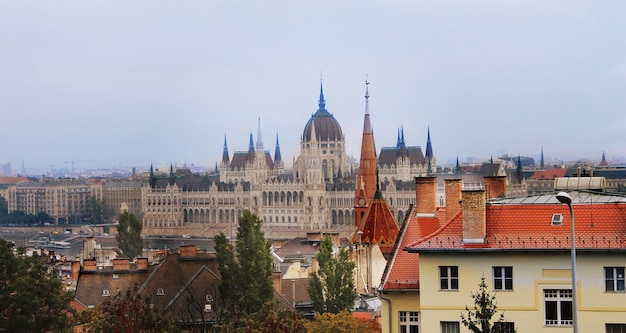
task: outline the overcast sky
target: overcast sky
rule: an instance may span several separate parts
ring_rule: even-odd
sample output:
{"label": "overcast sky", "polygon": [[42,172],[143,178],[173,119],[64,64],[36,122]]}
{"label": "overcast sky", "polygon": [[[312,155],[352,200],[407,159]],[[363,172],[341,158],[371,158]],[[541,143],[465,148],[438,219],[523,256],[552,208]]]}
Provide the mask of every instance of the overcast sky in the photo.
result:
{"label": "overcast sky", "polygon": [[146,167],[150,165],[189,164],[212,167],[221,159],[225,134],[230,152],[247,149],[250,132],[256,137],[260,117],[264,146],[273,153],[278,133],[282,155],[289,165],[299,152],[300,137],[305,124],[317,108],[321,75],[328,109],[339,122],[345,135],[348,153],[358,159],[363,122],[366,74],[370,83],[370,111],[377,148],[396,145],[398,127],[403,126],[407,145],[425,146],[429,126],[434,152],[440,163],[509,154],[539,157],[542,147],[547,160],[591,159],[598,162],[604,150],[609,161],[626,160],[626,1],[418,1],[414,0],[276,1],[135,1],[50,1],[0,0],[0,163],[10,162],[18,172],[23,162],[27,168],[76,167]]}

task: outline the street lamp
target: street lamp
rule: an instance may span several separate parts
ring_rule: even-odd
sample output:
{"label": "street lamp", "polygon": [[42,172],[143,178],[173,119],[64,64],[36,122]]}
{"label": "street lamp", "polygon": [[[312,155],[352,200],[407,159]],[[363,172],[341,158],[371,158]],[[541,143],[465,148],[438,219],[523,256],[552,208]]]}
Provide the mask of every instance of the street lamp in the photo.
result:
{"label": "street lamp", "polygon": [[572,308],[573,330],[574,333],[578,333],[578,309],[577,298],[576,275],[576,258],[575,235],[575,222],[574,215],[572,205],[572,200],[568,193],[560,192],[555,196],[560,203],[567,204],[569,208],[571,221],[571,249],[572,291]]}

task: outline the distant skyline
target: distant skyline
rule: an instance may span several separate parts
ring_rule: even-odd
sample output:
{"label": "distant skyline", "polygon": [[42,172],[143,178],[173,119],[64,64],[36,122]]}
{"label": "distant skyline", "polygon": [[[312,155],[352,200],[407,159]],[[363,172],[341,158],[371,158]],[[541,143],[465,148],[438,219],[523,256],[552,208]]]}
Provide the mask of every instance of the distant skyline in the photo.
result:
{"label": "distant skyline", "polygon": [[190,164],[212,168],[221,159],[224,135],[230,152],[247,149],[250,132],[256,140],[259,117],[265,149],[273,153],[277,133],[283,158],[288,166],[299,153],[301,132],[317,106],[322,78],[327,108],[341,124],[349,156],[359,159],[365,100],[365,79],[369,79],[369,107],[377,149],[395,145],[398,128],[403,126],[407,145],[424,147],[429,126],[434,153],[441,165],[455,160],[486,159],[504,154],[538,157],[543,147],[547,161],[586,159],[599,162],[604,151],[608,160],[626,162],[626,25],[623,21],[626,3],[619,1],[405,1],[234,1],[175,2],[161,1],[6,1],[0,4],[0,164],[11,163],[14,171],[20,171],[23,162],[27,169],[119,167],[123,168]]}

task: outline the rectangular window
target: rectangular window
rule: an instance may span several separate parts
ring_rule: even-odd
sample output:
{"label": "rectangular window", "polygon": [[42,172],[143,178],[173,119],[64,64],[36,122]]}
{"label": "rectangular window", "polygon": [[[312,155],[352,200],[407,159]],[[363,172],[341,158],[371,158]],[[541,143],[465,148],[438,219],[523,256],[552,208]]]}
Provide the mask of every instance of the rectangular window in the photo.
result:
{"label": "rectangular window", "polygon": [[439,266],[440,280],[440,290],[458,290],[458,266]]}
{"label": "rectangular window", "polygon": [[564,326],[573,324],[572,307],[572,290],[546,289],[544,291],[545,313],[545,325],[550,326]]}
{"label": "rectangular window", "polygon": [[415,312],[399,311],[400,318],[399,322],[400,326],[400,333],[419,333],[419,312]]}
{"label": "rectangular window", "polygon": [[441,333],[460,333],[460,323],[458,322],[442,322],[444,321],[440,322],[441,329]]}
{"label": "rectangular window", "polygon": [[626,333],[626,324],[605,324],[606,332],[607,333]]}
{"label": "rectangular window", "polygon": [[605,283],[606,291],[613,292],[625,292],[625,277],[624,279],[625,267],[605,267]]}
{"label": "rectangular window", "polygon": [[512,322],[495,322],[493,326],[494,329],[493,332],[504,333],[515,333],[514,323]]}
{"label": "rectangular window", "polygon": [[504,267],[498,266],[494,266],[493,268],[494,286],[494,290],[513,290],[513,271],[512,267],[508,266]]}

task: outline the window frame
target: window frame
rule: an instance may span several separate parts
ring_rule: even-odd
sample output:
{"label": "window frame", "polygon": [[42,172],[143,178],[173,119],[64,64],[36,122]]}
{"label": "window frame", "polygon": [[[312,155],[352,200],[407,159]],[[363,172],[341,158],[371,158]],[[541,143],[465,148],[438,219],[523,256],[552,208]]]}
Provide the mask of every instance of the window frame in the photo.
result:
{"label": "window frame", "polygon": [[[573,303],[573,296],[572,289],[544,289],[544,325],[552,327],[573,326],[573,307],[575,306]],[[554,313],[554,318],[548,318],[549,307],[547,303],[555,303],[553,311]],[[569,303],[569,319],[564,319],[563,317],[568,314],[567,311],[566,303]]]}
{"label": "window frame", "polygon": [[[459,285],[458,266],[439,266],[439,284],[440,290],[448,290],[459,291]],[[443,285],[445,281],[445,286]]]}
{"label": "window frame", "polygon": [[500,322],[494,322],[493,327],[495,329],[498,327],[496,326],[501,326],[499,330],[493,330],[502,333],[514,333],[515,331],[515,326],[514,322],[498,321]]}
{"label": "window frame", "polygon": [[[399,311],[399,333],[419,333],[419,317],[420,315],[418,311]],[[413,331],[413,329],[414,328],[417,330]]]}
{"label": "window frame", "polygon": [[[621,293],[626,292],[625,267],[621,266],[608,266],[604,267],[604,271],[605,291],[608,292],[612,292]],[[613,285],[609,290],[609,284]],[[621,278],[618,276],[621,272]],[[609,278],[609,272],[611,276]]]}
{"label": "window frame", "polygon": [[[492,266],[493,279],[493,283],[494,290],[503,291],[513,291],[513,266]],[[511,273],[508,276],[507,273]],[[499,274],[501,276],[496,276]],[[507,281],[509,283],[507,286]]]}
{"label": "window frame", "polygon": [[440,321],[440,329],[441,333],[460,333],[460,322],[456,321]]}

